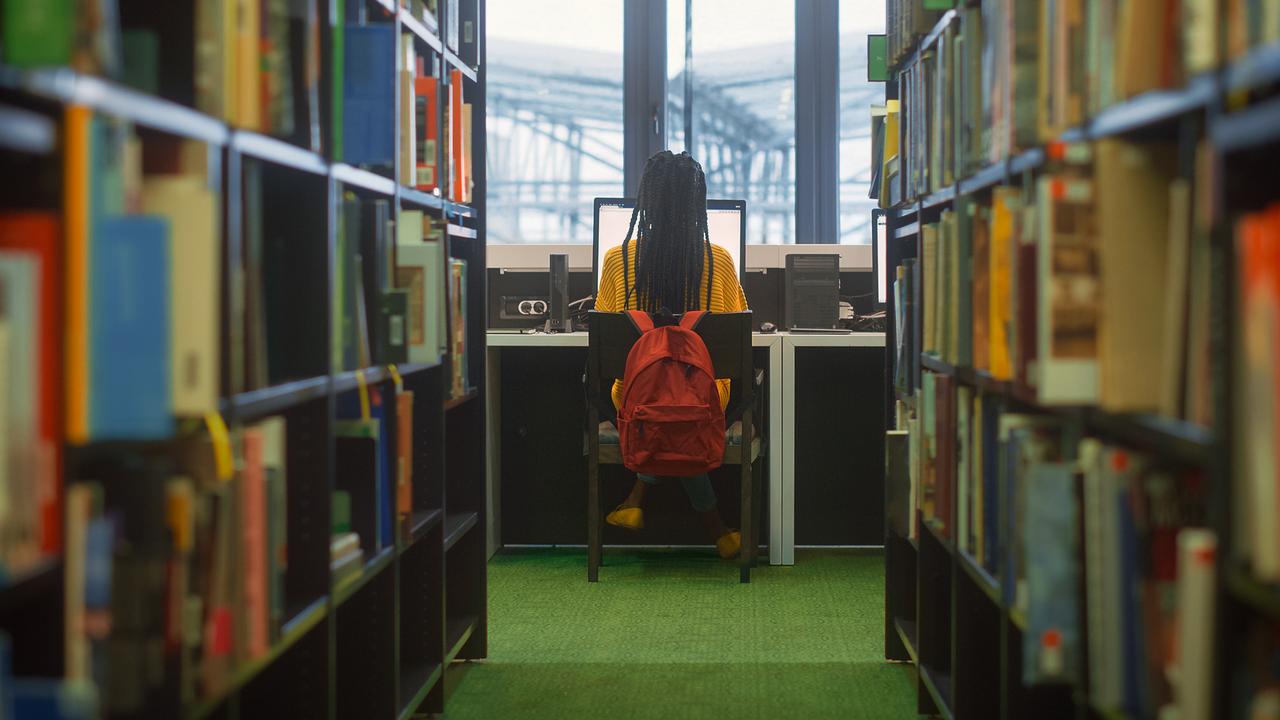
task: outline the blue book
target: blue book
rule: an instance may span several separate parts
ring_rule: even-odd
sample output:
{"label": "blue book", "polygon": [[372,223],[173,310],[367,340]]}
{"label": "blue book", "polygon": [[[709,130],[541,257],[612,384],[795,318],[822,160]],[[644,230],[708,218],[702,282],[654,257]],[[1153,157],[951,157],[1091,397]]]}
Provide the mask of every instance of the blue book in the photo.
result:
{"label": "blue book", "polygon": [[53,678],[16,678],[12,682],[13,717],[25,720],[93,720],[98,717],[98,694],[92,682],[84,681],[71,681]]}
{"label": "blue book", "polygon": [[390,24],[344,26],[343,130],[344,162],[356,165],[390,166],[394,164],[397,133],[396,103],[397,75],[396,61],[397,39],[394,26]]}
{"label": "blue book", "polygon": [[1073,682],[1078,676],[1080,645],[1078,593],[1079,580],[1076,494],[1072,467],[1064,463],[1033,463],[1029,468],[1025,484],[1026,515],[1024,529],[1028,594],[1027,631],[1023,635],[1023,680],[1025,684]]}
{"label": "blue book", "polygon": [[170,339],[169,226],[165,219],[146,216],[101,217],[94,226],[90,259],[90,435],[96,439],[160,439],[172,436],[173,424],[170,393]]}
{"label": "blue book", "polygon": [[[376,387],[369,387],[370,417],[377,429],[375,484],[377,549],[381,550],[394,544],[395,511],[394,506],[395,498],[392,485],[393,474],[390,467],[390,450],[391,444],[387,405],[383,401],[381,392]],[[353,392],[339,396],[337,411],[341,420],[357,420],[361,417],[358,393]]]}

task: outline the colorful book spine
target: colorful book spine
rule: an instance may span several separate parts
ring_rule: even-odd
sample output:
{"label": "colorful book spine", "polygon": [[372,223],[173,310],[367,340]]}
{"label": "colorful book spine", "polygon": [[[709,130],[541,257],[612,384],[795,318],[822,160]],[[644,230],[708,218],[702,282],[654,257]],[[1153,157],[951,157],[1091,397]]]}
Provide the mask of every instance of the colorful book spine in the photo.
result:
{"label": "colorful book spine", "polygon": [[91,297],[89,416],[90,437],[101,439],[162,439],[171,436],[173,428],[170,375],[170,304],[169,227],[167,221],[155,217],[125,216],[105,218],[96,223],[93,241]]}
{"label": "colorful book spine", "polygon": [[392,166],[396,159],[396,96],[397,78],[396,57],[397,39],[394,25],[363,25],[344,27],[343,124],[343,160],[354,165]]}

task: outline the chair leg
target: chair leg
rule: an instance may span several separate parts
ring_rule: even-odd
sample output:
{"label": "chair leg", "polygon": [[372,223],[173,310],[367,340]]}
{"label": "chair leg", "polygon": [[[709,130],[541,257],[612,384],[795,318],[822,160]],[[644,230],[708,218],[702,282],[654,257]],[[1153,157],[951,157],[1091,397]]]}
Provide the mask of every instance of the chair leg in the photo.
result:
{"label": "chair leg", "polygon": [[740,552],[740,583],[749,583],[751,569],[754,565],[755,547],[754,521],[752,509],[753,501],[751,469],[751,463],[743,463],[741,529],[742,546]]}
{"label": "chair leg", "polygon": [[597,582],[601,557],[601,524],[599,494],[599,466],[597,460],[593,456],[588,463],[588,500],[587,504],[588,520],[588,570],[587,574],[589,582]]}

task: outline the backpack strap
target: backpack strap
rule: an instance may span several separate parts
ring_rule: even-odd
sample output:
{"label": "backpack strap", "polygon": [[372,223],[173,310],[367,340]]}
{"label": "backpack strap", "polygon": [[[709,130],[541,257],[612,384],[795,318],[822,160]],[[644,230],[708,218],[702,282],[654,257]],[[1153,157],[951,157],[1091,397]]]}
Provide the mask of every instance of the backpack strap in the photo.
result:
{"label": "backpack strap", "polygon": [[625,312],[631,319],[633,323],[642,334],[652,331],[655,327],[652,318],[648,313],[638,310],[630,310]]}
{"label": "backpack strap", "polygon": [[704,311],[698,310],[692,310],[684,313],[681,318],[679,325],[682,328],[692,331],[705,313]]}

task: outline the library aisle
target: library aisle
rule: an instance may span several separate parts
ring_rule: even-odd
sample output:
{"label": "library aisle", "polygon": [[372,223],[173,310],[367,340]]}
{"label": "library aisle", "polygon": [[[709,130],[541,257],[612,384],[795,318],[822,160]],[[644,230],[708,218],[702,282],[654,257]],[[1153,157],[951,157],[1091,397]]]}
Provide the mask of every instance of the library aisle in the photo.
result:
{"label": "library aisle", "polygon": [[463,667],[448,680],[448,720],[592,718],[806,718],[897,719],[915,717],[916,698],[912,668],[883,661],[883,558],[879,554],[855,555],[845,551],[799,550],[794,567],[758,567],[749,585],[738,585],[734,568],[702,550],[614,550],[608,554],[609,582],[582,583],[582,550],[508,550],[489,562],[489,658]]}

